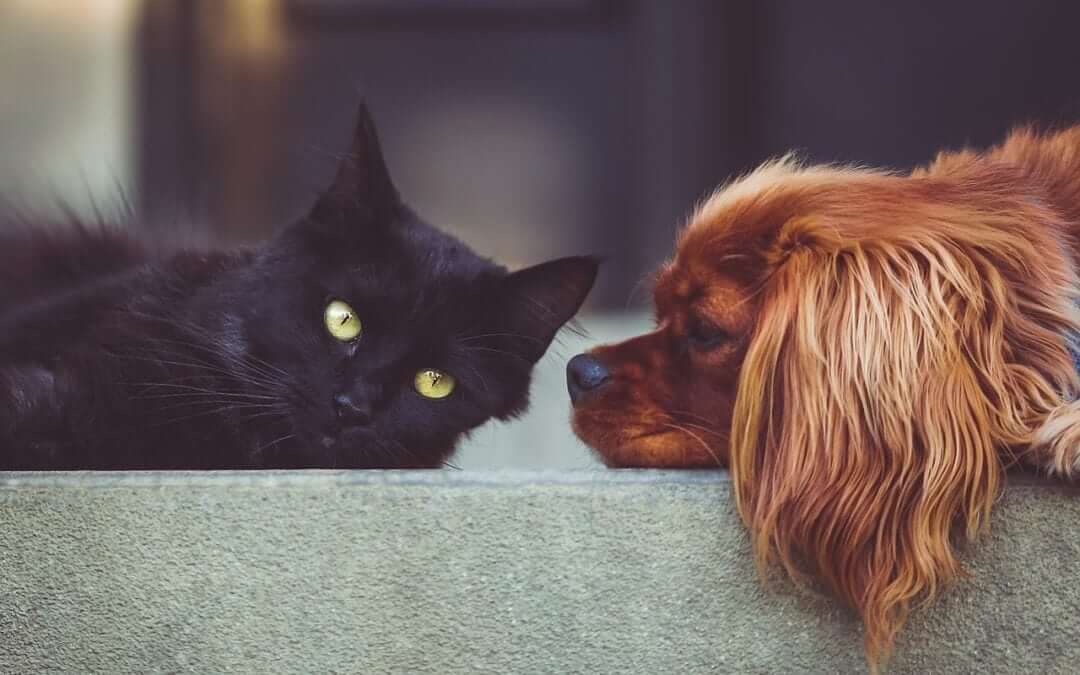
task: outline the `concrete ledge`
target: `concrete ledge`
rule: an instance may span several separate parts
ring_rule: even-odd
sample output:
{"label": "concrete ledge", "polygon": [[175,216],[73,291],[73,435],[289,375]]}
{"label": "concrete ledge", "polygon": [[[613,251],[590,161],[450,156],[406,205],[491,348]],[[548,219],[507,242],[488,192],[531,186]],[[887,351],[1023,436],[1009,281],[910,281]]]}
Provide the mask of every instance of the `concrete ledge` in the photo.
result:
{"label": "concrete ledge", "polygon": [[[858,626],[847,611],[782,583],[768,592],[760,589],[725,474],[697,472],[484,473],[440,471],[169,474],[0,474],[0,671],[403,672],[418,673],[857,672],[865,669]],[[935,607],[915,617],[899,643],[890,672],[1078,672],[1080,656],[1080,490],[1015,480],[999,504],[992,534],[968,556],[973,575]]]}

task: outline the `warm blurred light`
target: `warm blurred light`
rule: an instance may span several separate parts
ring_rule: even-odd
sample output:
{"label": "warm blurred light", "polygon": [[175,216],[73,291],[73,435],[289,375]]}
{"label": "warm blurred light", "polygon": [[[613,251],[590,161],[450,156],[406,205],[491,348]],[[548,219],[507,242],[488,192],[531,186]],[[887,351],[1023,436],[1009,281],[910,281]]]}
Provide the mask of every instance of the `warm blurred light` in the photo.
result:
{"label": "warm blurred light", "polygon": [[0,10],[0,16],[5,16],[9,11],[25,19],[32,19],[36,17],[46,18],[61,23],[57,26],[76,30],[89,31],[103,28],[111,29],[131,19],[140,0],[4,0],[8,11]]}
{"label": "warm blurred light", "polygon": [[222,34],[227,41],[227,48],[233,55],[253,61],[270,60],[280,55],[284,46],[284,22],[280,0],[221,0],[221,11],[223,16],[217,18],[226,29]]}

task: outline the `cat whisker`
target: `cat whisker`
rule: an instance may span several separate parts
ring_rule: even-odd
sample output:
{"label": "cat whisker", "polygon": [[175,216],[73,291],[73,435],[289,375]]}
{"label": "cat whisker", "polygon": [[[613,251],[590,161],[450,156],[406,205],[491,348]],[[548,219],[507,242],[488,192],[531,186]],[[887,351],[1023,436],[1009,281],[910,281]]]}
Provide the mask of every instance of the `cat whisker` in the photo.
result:
{"label": "cat whisker", "polygon": [[[163,397],[159,399],[149,399],[153,401],[160,401],[161,405],[155,406],[155,411],[164,412],[177,409],[194,409],[213,405],[215,410],[222,412],[235,409],[266,409],[279,405],[274,403],[260,402],[251,402],[243,399],[227,398],[213,398],[208,397]],[[145,399],[132,399],[137,402]]]}
{"label": "cat whisker", "polygon": [[278,397],[271,396],[264,394],[255,394],[244,392],[234,392],[225,390],[200,387],[172,382],[122,382],[131,386],[141,386],[149,390],[157,388],[172,389],[177,389],[192,393],[244,398],[251,400],[278,400]]}
{"label": "cat whisker", "polygon": [[134,316],[159,322],[201,338],[219,350],[210,350],[205,343],[193,342],[187,342],[158,338],[159,342],[172,342],[190,348],[198,349],[212,354],[221,359],[230,361],[234,365],[249,369],[254,373],[269,377],[279,376],[288,377],[288,373],[258,357],[246,352],[243,359],[238,359],[229,352],[226,345],[219,336],[212,334],[203,327],[178,318],[164,315],[154,315],[134,310],[127,310]]}
{"label": "cat whisker", "polygon": [[[190,420],[213,415],[217,415],[239,409],[246,409],[246,406],[232,405],[221,405],[208,410],[204,410],[193,414],[167,418],[160,423],[152,426],[149,428],[158,428]],[[189,406],[183,405],[165,407],[162,411],[178,410]],[[280,414],[284,415],[284,410]]]}
{"label": "cat whisker", "polygon": [[[568,331],[582,339],[591,339],[591,335],[587,329],[576,319],[573,319],[564,324],[562,328]],[[556,335],[556,340],[560,339],[558,332]]]}
{"label": "cat whisker", "polygon": [[209,390],[210,391],[189,391],[154,394],[141,394],[129,396],[129,400],[136,401],[144,400],[149,401],[158,400],[181,399],[204,400],[214,397],[222,400],[237,401],[245,401],[255,403],[279,400],[274,397],[264,396],[253,396],[241,393]]}
{"label": "cat whisker", "polygon": [[186,343],[179,341],[172,341],[176,344],[190,348],[197,349],[213,356],[225,364],[232,366],[251,377],[273,383],[277,378],[288,377],[288,374],[282,371],[275,373],[257,365],[255,358],[249,352],[240,357],[230,352],[226,346],[217,341],[212,341],[213,346],[219,348],[215,350],[209,349],[207,345],[196,343]]}
{"label": "cat whisker", "polygon": [[[171,376],[171,381],[167,382],[158,381],[141,383],[125,383],[137,386],[146,386],[148,391],[155,387],[183,387],[189,390],[198,390],[206,392],[224,392],[233,395],[243,392],[229,392],[222,387],[214,387],[213,384],[222,380],[231,380],[248,385],[260,393],[247,393],[243,394],[255,398],[262,397],[274,393],[274,386],[269,383],[254,380],[241,374],[233,374],[214,368],[206,368],[202,366],[183,362],[166,360],[160,362],[179,367],[190,367],[196,370],[207,369],[210,374],[200,374],[183,377]],[[159,362],[157,359],[138,357],[133,358],[150,362]],[[198,383],[206,385],[205,388],[186,383]]]}
{"label": "cat whisker", "polygon": [[543,341],[538,338],[517,333],[503,332],[501,333],[467,334],[463,336],[458,336],[457,340],[459,343],[466,344],[477,340],[489,338],[503,337],[528,341],[532,342],[539,345],[543,345]]}
{"label": "cat whisker", "polygon": [[[196,361],[179,361],[165,358],[148,356],[140,356],[129,354],[115,354],[116,357],[144,362],[171,365],[183,368],[190,368],[196,370],[202,370],[247,383],[256,386],[267,386],[275,383],[252,378],[245,374],[227,370],[207,363]],[[213,375],[202,375],[197,377],[209,378]]]}
{"label": "cat whisker", "polygon": [[295,438],[295,434],[290,433],[267,443],[257,448],[253,453],[255,455],[260,455],[267,450],[281,443]]}
{"label": "cat whisker", "polygon": [[157,409],[163,411],[185,408],[194,408],[200,406],[215,406],[215,410],[224,411],[244,409],[257,410],[272,409],[284,405],[277,402],[255,402],[238,399],[202,397],[204,398],[188,398],[173,402],[168,405],[163,405]]}
{"label": "cat whisker", "polygon": [[[240,379],[249,382],[267,386],[275,384],[279,379],[261,374],[246,368],[244,364],[233,360],[231,356],[218,354],[219,358],[215,363],[200,358],[189,351],[182,352],[178,350],[168,351],[155,350],[157,351],[143,350],[142,355],[132,354],[118,354],[117,357],[139,361],[184,367],[216,373],[231,379]],[[201,345],[183,345],[205,351]],[[231,368],[227,366],[239,366],[239,368]]]}
{"label": "cat whisker", "polygon": [[248,421],[263,417],[276,416],[284,417],[287,413],[287,409],[283,408],[274,408],[274,409],[241,416],[240,419]]}
{"label": "cat whisker", "polygon": [[464,351],[471,352],[488,352],[497,354],[517,359],[531,368],[532,364],[529,360],[518,354],[494,348],[486,347],[466,347]]}
{"label": "cat whisker", "polygon": [[[418,465],[424,464],[414,451],[410,449],[401,442],[394,439],[385,439],[389,442],[392,443],[395,448]],[[380,451],[384,451],[388,449],[381,440],[377,441]]]}
{"label": "cat whisker", "polygon": [[486,380],[477,368],[471,364],[468,364],[469,369],[470,369],[479,381],[485,393],[490,393],[487,384]]}

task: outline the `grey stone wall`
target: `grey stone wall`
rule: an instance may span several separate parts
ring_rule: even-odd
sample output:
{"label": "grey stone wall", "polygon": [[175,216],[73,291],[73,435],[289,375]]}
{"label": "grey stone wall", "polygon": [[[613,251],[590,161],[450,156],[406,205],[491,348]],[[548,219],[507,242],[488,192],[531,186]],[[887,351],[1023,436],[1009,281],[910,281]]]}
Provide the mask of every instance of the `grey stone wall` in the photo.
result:
{"label": "grey stone wall", "polygon": [[[725,474],[706,472],[601,471],[568,473],[442,472],[330,472],[223,474],[0,474],[0,672],[347,672],[470,673],[857,672],[865,670],[859,627],[847,610],[779,581],[764,591],[755,573]],[[940,603],[914,617],[898,644],[890,673],[1080,673],[1080,490],[1016,480],[999,503],[991,533],[967,554],[973,576],[952,589]]]}

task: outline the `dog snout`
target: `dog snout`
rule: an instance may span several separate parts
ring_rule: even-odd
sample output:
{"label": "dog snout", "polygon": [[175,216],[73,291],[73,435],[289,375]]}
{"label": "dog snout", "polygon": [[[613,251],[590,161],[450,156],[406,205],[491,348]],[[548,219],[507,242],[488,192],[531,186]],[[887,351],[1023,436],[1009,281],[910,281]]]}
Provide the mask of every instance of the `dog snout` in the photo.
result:
{"label": "dog snout", "polygon": [[576,404],[587,394],[601,387],[610,380],[611,374],[607,367],[597,358],[589,354],[579,354],[572,358],[567,365],[567,386],[572,403]]}

